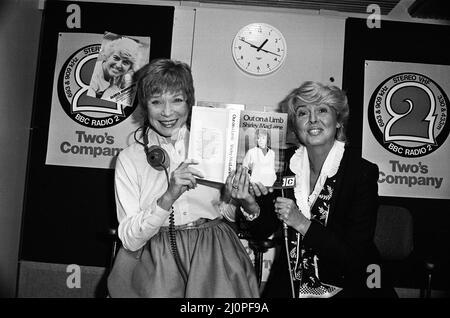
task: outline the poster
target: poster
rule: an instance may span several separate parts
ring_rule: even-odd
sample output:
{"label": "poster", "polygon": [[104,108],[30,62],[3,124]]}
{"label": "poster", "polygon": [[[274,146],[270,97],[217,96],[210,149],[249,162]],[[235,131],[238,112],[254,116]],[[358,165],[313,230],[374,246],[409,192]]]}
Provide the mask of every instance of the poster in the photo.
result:
{"label": "poster", "polygon": [[[53,83],[52,100],[46,164],[51,165],[71,166],[109,169],[114,167],[114,159],[120,151],[134,141],[133,133],[139,125],[135,117],[137,104],[129,101],[115,102],[88,95],[95,65],[99,58],[102,46],[105,41],[105,34],[81,33],[59,33],[55,71]],[[140,46],[139,68],[149,61],[150,37],[131,37]]]}
{"label": "poster", "polygon": [[450,128],[448,117],[450,86],[450,66],[412,63],[375,61],[366,61],[365,74],[362,156],[367,159],[377,164],[380,170],[378,183],[380,196],[445,199],[450,199],[450,170],[448,161],[450,156],[450,142],[448,137]]}
{"label": "poster", "polygon": [[136,95],[136,81],[134,74],[144,65],[148,63],[149,49],[149,44],[126,36],[115,34],[111,32],[105,32],[100,49],[90,81],[89,88],[87,92],[88,96],[97,98],[128,106],[132,106]]}

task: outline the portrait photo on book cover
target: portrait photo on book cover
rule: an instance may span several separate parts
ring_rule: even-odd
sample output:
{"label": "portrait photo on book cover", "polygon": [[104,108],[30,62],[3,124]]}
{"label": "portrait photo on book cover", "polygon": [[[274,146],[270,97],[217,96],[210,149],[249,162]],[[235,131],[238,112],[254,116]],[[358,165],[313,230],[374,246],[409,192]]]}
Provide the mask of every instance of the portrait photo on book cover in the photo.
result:
{"label": "portrait photo on book cover", "polygon": [[132,37],[117,34],[109,32],[105,32],[103,38],[100,51],[96,61],[93,73],[91,78],[87,95],[96,98],[113,102],[127,106],[131,106],[134,101],[136,93],[136,85],[134,75],[142,66],[149,62],[150,44],[150,37],[148,40],[136,39]]}
{"label": "portrait photo on book cover", "polygon": [[254,140],[249,144],[253,146],[247,150],[242,162],[242,166],[249,169],[250,177],[250,182],[260,182],[266,186],[272,186],[277,179],[275,162],[276,156],[275,151],[271,149],[271,138],[270,130],[263,128],[257,128],[254,133]]}
{"label": "portrait photo on book cover", "polygon": [[268,187],[272,187],[281,176],[283,168],[283,158],[280,157],[286,146],[287,115],[283,113],[269,112],[247,111],[241,112],[239,142],[237,160],[237,164],[241,164],[244,167],[248,168],[250,175],[250,181],[254,183],[259,182]]}

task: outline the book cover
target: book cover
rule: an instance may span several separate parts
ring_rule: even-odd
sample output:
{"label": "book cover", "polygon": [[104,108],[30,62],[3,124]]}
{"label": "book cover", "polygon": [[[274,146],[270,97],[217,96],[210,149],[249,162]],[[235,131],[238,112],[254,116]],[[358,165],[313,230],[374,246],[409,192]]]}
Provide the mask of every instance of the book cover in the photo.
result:
{"label": "book cover", "polygon": [[250,173],[252,182],[260,182],[266,186],[271,186],[280,178],[284,160],[281,155],[285,147],[287,124],[287,114],[274,112],[264,112],[244,110],[233,108],[221,108],[193,106],[192,113],[188,157],[199,161],[199,165],[195,167],[203,172],[206,180],[224,184],[229,173],[236,169],[237,165],[242,165],[248,168]]}
{"label": "book cover", "polygon": [[143,66],[149,62],[150,42],[150,38],[134,38],[109,32],[105,32],[101,46],[89,84],[87,95],[93,97],[127,106],[131,106],[134,101],[136,93],[136,83],[133,75]]}
{"label": "book cover", "polygon": [[222,183],[224,183],[229,173],[236,168],[236,160],[235,162],[238,144],[239,123],[240,117],[239,110],[230,108],[220,108],[193,106],[191,120],[188,158],[197,160],[200,164],[195,168],[201,171],[205,176],[205,180]]}
{"label": "book cover", "polygon": [[240,113],[240,122],[238,152],[236,159],[237,163],[248,168],[251,176],[250,182],[259,182],[268,187],[273,186],[275,182],[281,180],[284,163],[283,152],[286,147],[287,121],[287,113],[267,112],[245,110]]}

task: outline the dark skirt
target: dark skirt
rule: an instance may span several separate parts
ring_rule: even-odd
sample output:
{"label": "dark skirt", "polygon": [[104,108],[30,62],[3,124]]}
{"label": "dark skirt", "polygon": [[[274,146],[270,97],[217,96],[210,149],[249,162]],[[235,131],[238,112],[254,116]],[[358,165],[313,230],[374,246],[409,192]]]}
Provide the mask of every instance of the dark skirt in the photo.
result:
{"label": "dark skirt", "polygon": [[108,289],[111,297],[124,297],[207,298],[254,298],[259,297],[258,284],[252,263],[240,240],[232,228],[220,219],[216,219],[196,226],[181,226],[176,228],[175,235],[181,262],[187,273],[187,281],[185,282],[177,266],[171,247],[168,229],[164,227],[153,237],[149,241],[141,251],[131,253],[122,248],[117,256],[111,273],[108,278]]}

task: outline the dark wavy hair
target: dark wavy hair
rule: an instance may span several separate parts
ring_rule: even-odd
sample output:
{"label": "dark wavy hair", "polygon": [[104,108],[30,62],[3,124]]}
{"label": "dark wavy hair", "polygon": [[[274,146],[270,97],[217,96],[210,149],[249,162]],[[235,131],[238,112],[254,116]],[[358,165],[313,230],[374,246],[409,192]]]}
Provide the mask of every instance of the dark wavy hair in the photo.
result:
{"label": "dark wavy hair", "polygon": [[259,147],[258,142],[258,137],[261,135],[265,135],[267,138],[267,148],[271,148],[271,138],[270,134],[268,130],[264,128],[257,128],[254,136],[255,138],[255,143],[257,147]]}
{"label": "dark wavy hair", "polygon": [[192,74],[189,66],[184,62],[168,59],[155,59],[141,68],[136,74],[138,106],[140,107],[143,118],[143,126],[148,128],[149,124],[147,102],[154,95],[168,92],[173,94],[181,91],[186,99],[186,102],[189,108],[189,114],[187,124],[189,127],[192,107],[195,102],[195,98]]}

